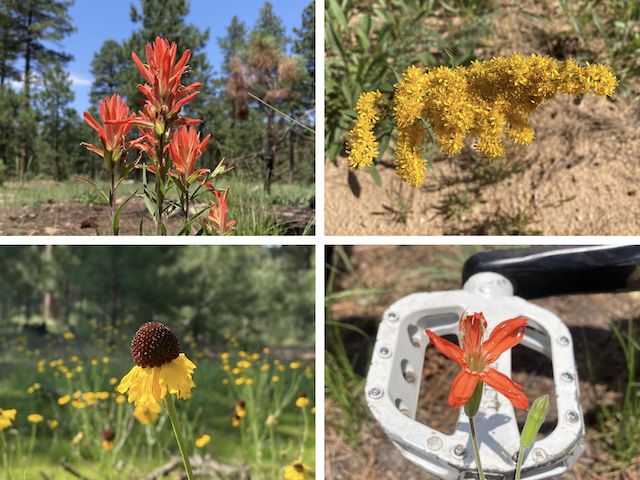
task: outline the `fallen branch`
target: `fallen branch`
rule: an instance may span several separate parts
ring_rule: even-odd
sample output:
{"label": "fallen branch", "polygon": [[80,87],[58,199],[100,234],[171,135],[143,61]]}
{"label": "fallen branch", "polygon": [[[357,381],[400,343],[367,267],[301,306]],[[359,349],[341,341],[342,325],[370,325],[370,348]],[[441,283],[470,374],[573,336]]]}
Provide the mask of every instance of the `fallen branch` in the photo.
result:
{"label": "fallen branch", "polygon": [[90,478],[85,476],[78,471],[64,460],[61,460],[59,463],[62,468],[69,473],[77,478],[81,479],[82,480],[91,480]]}

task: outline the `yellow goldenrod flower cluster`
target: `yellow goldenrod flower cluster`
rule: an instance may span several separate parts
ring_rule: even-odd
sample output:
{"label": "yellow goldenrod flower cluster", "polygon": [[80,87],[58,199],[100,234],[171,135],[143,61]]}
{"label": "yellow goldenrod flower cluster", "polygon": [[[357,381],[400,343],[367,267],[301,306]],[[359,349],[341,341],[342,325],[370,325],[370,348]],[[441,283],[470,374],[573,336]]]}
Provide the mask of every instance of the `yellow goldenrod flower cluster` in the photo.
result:
{"label": "yellow goldenrod flower cluster", "polygon": [[[529,115],[557,94],[611,96],[617,85],[617,79],[608,66],[588,63],[582,68],[572,58],[564,63],[549,57],[536,54],[528,56],[514,54],[508,57],[500,57],[485,61],[476,61],[467,67],[422,69],[411,65],[404,73],[402,80],[395,85],[392,112],[397,129],[396,172],[411,186],[418,187],[424,182],[427,166],[424,156],[427,123],[436,135],[439,147],[449,156],[462,150],[466,137],[474,138],[474,148],[492,158],[505,155],[505,136],[518,144],[530,144],[534,138],[534,131],[529,121]],[[356,107],[358,118],[349,134],[348,149],[350,168],[369,166],[378,154],[378,144],[373,130],[379,119],[376,104],[382,101],[382,94],[376,91],[362,93]]]}
{"label": "yellow goldenrod flower cluster", "polygon": [[376,104],[382,99],[383,95],[380,91],[363,92],[358,101],[355,110],[358,116],[354,125],[350,132],[347,150],[351,168],[361,168],[369,166],[378,155],[378,143],[375,136],[374,128],[379,120],[379,112]]}

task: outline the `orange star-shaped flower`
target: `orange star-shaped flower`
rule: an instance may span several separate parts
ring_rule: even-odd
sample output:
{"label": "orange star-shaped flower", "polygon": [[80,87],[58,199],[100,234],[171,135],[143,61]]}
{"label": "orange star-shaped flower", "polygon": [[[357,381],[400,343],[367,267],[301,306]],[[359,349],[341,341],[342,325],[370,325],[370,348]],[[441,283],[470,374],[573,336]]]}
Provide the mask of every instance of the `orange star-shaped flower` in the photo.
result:
{"label": "orange star-shaped flower", "polygon": [[502,353],[520,343],[524,335],[527,319],[523,317],[518,317],[503,321],[494,328],[486,341],[482,341],[486,326],[486,320],[481,312],[468,315],[463,315],[460,320],[459,327],[462,338],[462,348],[442,338],[427,328],[426,332],[432,344],[443,354],[460,365],[462,369],[453,381],[448,400],[450,406],[459,407],[465,405],[473,393],[479,381],[484,382],[505,396],[516,408],[528,409],[528,399],[524,393],[523,387],[491,366]]}

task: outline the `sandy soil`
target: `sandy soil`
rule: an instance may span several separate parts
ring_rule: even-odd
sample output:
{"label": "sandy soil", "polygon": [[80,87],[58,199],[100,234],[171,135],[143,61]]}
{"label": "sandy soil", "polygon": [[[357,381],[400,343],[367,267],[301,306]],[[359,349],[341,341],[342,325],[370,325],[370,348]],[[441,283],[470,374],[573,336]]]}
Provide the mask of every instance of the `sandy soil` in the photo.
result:
{"label": "sandy soil", "polygon": [[[619,382],[623,381],[625,369],[623,354],[612,337],[611,324],[639,318],[640,292],[626,293],[558,296],[533,301],[556,314],[569,326],[573,337],[580,381],[580,397],[587,427],[587,448],[579,461],[563,479],[640,479],[640,457],[634,467],[616,468],[596,421],[597,402],[610,402],[618,396]],[[369,343],[358,335],[346,333],[344,337],[350,354],[361,359],[354,367],[363,375],[369,358],[362,359],[362,353],[369,351],[375,338],[378,320],[386,307],[403,296],[418,291],[450,290],[460,288],[459,271],[465,259],[482,247],[437,247],[356,246],[349,250],[354,273],[343,273],[337,276],[335,292],[350,289],[368,289],[372,295],[363,295],[334,305],[331,310],[332,318],[355,325],[370,335]],[[370,416],[363,420],[357,445],[348,444],[337,427],[342,421],[342,413],[328,392],[325,405],[327,422],[325,433],[325,472],[328,479],[368,478],[373,479],[435,479],[406,461]],[[433,349],[427,349],[423,374],[418,419],[446,432],[455,429],[457,411],[447,405],[448,389],[457,371],[456,366]],[[524,385],[530,398],[552,391],[553,385],[549,364],[540,355],[528,353],[526,349],[519,347],[514,351],[514,379]],[[552,426],[556,419],[552,409],[545,425]],[[518,413],[518,420],[522,424],[525,418],[523,413]],[[587,366],[587,358],[592,363],[591,371]]]}
{"label": "sandy soil", "polygon": [[[368,172],[349,172],[344,159],[340,158],[337,165],[325,162],[325,202],[326,234],[331,235],[454,235],[469,234],[640,235],[640,195],[637,190],[640,179],[640,109],[634,99],[640,90],[636,81],[626,96],[616,95],[610,100],[588,96],[578,100],[567,97],[556,98],[533,115],[532,120],[536,133],[535,143],[527,147],[511,146],[505,158],[491,162],[468,149],[450,159],[437,152],[433,152],[431,170],[424,186],[414,190],[403,184],[392,169],[393,157],[386,157],[379,167],[382,185],[378,188]],[[494,36],[478,54],[482,57],[508,54],[514,51],[525,53],[538,52],[550,54],[560,58],[573,54],[571,33],[566,23],[561,21],[556,1],[528,2],[500,1],[502,7],[494,23]],[[543,20],[519,14],[524,9],[552,20]]]}

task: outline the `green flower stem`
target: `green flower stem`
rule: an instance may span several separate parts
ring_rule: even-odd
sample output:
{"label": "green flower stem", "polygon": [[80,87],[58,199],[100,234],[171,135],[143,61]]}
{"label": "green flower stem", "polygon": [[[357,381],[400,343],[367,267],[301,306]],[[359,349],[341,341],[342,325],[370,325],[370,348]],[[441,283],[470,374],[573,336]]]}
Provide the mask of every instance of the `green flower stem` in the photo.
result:
{"label": "green flower stem", "polygon": [[8,455],[7,446],[4,433],[4,430],[0,430],[0,443],[2,450],[2,456],[3,468],[5,471],[8,470]]}
{"label": "green flower stem", "polygon": [[525,451],[525,447],[521,446],[519,449],[517,462],[516,467],[515,476],[515,480],[520,480],[521,476],[521,469],[524,457]]}
{"label": "green flower stem", "polygon": [[306,408],[308,407],[303,407],[302,409],[301,407],[304,424],[304,427],[302,436],[301,441],[300,452],[299,456],[301,460],[302,459],[304,454],[305,446],[309,428],[308,427],[308,418]]}
{"label": "green flower stem", "polygon": [[193,474],[187,450],[180,428],[172,395],[168,394],[166,398],[167,409],[179,449],[181,454],[188,480],[193,480]]}
{"label": "green flower stem", "polygon": [[33,453],[34,447],[35,449],[36,431],[37,427],[35,423],[32,423],[32,426],[30,440],[28,450],[28,458],[27,462],[30,462]]}
{"label": "green flower stem", "polygon": [[471,434],[472,446],[473,448],[480,480],[485,480],[485,478],[481,463],[479,450],[477,440],[477,436],[473,417],[469,417],[469,422]]}

